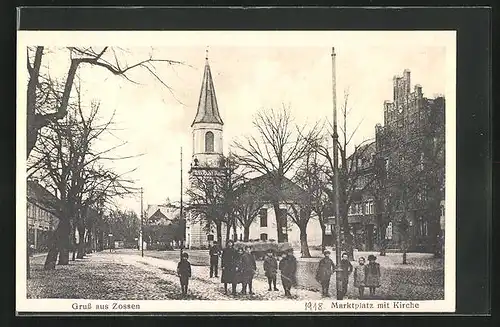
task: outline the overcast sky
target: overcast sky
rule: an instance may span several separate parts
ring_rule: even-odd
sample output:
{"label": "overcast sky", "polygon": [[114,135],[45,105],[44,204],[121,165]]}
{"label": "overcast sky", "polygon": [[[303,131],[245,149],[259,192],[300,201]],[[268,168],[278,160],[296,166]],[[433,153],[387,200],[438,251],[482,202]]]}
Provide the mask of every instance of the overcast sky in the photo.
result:
{"label": "overcast sky", "polygon": [[[178,60],[187,65],[170,65],[159,62],[156,66],[158,75],[170,88],[171,92],[144,70],[136,69],[128,76],[141,84],[131,83],[100,68],[84,67],[79,71],[87,101],[98,98],[101,102],[102,115],[107,118],[116,109],[115,120],[121,129],[114,133],[117,138],[128,141],[128,145],[121,150],[123,154],[145,153],[142,157],[113,163],[120,172],[139,167],[131,176],[138,181],[137,186],[144,186],[144,205],[162,203],[167,198],[178,201],[180,192],[180,148],[183,147],[184,173],[188,171],[192,153],[190,125],[195,115],[201,84],[207,44],[210,64],[220,113],[224,122],[225,152],[233,139],[255,132],[251,124],[253,115],[262,108],[276,108],[284,104],[290,107],[297,123],[310,123],[332,117],[332,74],[331,47],[335,46],[337,57],[337,103],[339,107],[343,104],[344,92],[349,91],[349,105],[352,109],[348,127],[352,129],[362,121],[360,128],[353,141],[357,143],[374,137],[376,123],[383,123],[383,101],[392,99],[392,77],[403,73],[403,69],[410,69],[412,85],[422,84],[424,96],[432,97],[436,94],[446,94],[447,69],[446,62],[450,37],[440,39],[439,35],[419,39],[414,32],[400,33],[396,36],[379,32],[353,37],[346,33],[336,32],[337,38],[328,38],[314,44],[308,44],[307,37],[297,37],[297,42],[243,42],[238,38],[224,43],[194,38],[190,44],[170,43],[164,40],[154,47],[124,45],[121,60],[130,64],[145,59],[151,54],[156,58]],[[48,62],[51,74],[63,76],[67,68],[67,55],[54,52]],[[119,201],[123,206],[139,212],[139,197]],[[106,142],[118,142],[110,138]]]}

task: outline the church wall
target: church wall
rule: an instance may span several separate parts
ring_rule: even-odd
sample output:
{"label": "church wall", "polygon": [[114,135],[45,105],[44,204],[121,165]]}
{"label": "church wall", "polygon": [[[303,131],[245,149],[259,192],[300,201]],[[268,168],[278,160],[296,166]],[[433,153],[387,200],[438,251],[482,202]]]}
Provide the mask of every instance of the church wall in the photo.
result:
{"label": "church wall", "polygon": [[[272,205],[268,204],[263,207],[267,210],[267,227],[261,227],[260,218],[258,214],[250,227],[249,234],[249,239],[252,240],[260,239],[262,234],[267,234],[268,240],[277,240],[277,233],[276,216]],[[321,228],[317,216],[312,216],[309,221],[307,228],[308,244],[310,246],[321,245]],[[292,244],[295,247],[300,247],[300,231],[297,225],[288,216],[288,242]],[[281,205],[281,208],[286,208],[286,205]]]}

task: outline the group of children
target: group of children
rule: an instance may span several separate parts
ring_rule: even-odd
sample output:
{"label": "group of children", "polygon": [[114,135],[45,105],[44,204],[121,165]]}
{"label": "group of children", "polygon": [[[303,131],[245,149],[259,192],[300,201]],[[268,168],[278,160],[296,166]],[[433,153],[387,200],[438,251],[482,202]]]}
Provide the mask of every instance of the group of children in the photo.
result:
{"label": "group of children", "polygon": [[[359,296],[361,300],[364,296],[364,289],[369,287],[370,294],[371,296],[375,295],[376,288],[380,286],[380,266],[376,261],[376,257],[373,255],[369,255],[368,258],[369,263],[365,265],[365,258],[361,256],[358,260],[358,264],[354,269],[346,253],[343,253],[340,264],[341,276],[342,281],[340,295],[344,298],[347,293],[350,275],[354,270],[354,287],[358,288]],[[322,295],[325,297],[329,297],[329,287],[331,277],[335,270],[335,265],[330,256],[331,251],[325,250],[324,253],[324,257],[320,261],[316,273],[316,280],[322,285]]]}
{"label": "group of children", "polygon": [[[232,294],[236,295],[236,284],[242,284],[241,294],[247,294],[247,287],[250,294],[254,294],[252,288],[252,281],[257,269],[255,260],[251,252],[251,248],[247,246],[244,251],[241,247],[237,252],[233,247],[233,243],[230,240],[222,253],[222,274],[221,281],[224,285],[225,292],[227,295],[227,285],[232,283]],[[380,266],[376,261],[375,255],[368,255],[368,264],[365,264],[365,257],[359,257],[358,264],[354,269],[348,258],[347,254],[343,252],[340,265],[342,280],[341,294],[343,298],[347,293],[350,275],[354,272],[354,287],[358,288],[360,300],[364,297],[364,289],[369,287],[370,295],[375,295],[375,289],[380,286]],[[272,251],[268,251],[264,259],[263,268],[269,286],[268,291],[278,291],[277,284],[278,269],[280,272],[282,285],[286,296],[291,297],[291,289],[297,282],[296,276],[297,266],[297,261],[291,249],[282,255],[279,262]],[[321,284],[323,297],[328,297],[331,277],[335,271],[335,265],[330,256],[331,251],[325,250],[324,257],[320,261],[316,273],[316,280]],[[188,260],[189,254],[184,252],[178,265],[177,270],[183,295],[187,294],[188,284],[191,273],[191,266]],[[211,268],[211,278],[214,273]]]}

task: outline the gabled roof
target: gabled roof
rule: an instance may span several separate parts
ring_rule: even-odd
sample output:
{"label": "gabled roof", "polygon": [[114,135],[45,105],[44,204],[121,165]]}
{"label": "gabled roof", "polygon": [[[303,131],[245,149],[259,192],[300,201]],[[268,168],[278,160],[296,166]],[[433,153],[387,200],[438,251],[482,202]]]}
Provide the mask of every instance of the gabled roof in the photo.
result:
{"label": "gabled roof", "polygon": [[179,209],[166,205],[148,205],[146,212],[146,221],[153,223],[158,223],[167,224],[176,218],[177,213]]}
{"label": "gabled roof", "polygon": [[271,183],[272,177],[266,174],[252,179],[245,183],[240,188],[240,195],[244,197],[247,196],[251,197],[256,196],[261,201],[268,201],[273,196],[278,195],[280,201],[287,202],[300,202],[307,198],[307,193],[299,186],[288,178],[284,177],[282,181],[281,190],[279,190]]}
{"label": "gabled roof", "polygon": [[223,122],[221,118],[219,113],[215,91],[214,87],[209,63],[207,57],[206,59],[205,66],[197,111],[195,118],[191,126],[197,123],[217,123],[223,125]]}

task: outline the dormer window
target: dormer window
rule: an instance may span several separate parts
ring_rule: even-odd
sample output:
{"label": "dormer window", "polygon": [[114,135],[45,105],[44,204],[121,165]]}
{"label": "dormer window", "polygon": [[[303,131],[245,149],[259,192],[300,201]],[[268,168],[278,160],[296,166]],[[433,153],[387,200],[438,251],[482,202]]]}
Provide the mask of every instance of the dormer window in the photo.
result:
{"label": "dormer window", "polygon": [[194,160],[194,166],[198,166],[199,165],[199,161],[196,157]]}

